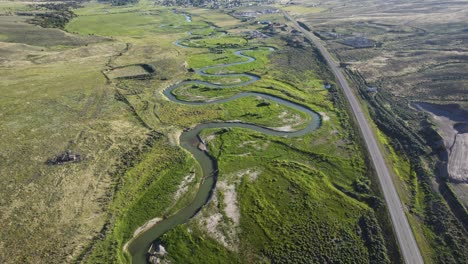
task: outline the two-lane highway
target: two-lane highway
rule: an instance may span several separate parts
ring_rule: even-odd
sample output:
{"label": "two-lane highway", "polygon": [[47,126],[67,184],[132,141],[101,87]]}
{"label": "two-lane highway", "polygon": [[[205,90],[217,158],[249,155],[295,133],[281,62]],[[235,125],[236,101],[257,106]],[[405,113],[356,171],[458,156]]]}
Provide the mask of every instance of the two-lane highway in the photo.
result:
{"label": "two-lane highway", "polygon": [[360,105],[356,97],[349,86],[345,77],[329,53],[323,46],[315,35],[303,28],[292,18],[285,12],[283,12],[285,17],[290,20],[296,29],[300,30],[308,39],[314,43],[328,63],[341,86],[356,118],[380,182],[384,197],[392,220],[393,228],[397,238],[401,252],[406,263],[411,264],[420,264],[424,263],[417,244],[405,214],[405,211],[394,186],[390,173],[382,154],[378,146],[375,135],[369,125],[368,121],[363,113]]}

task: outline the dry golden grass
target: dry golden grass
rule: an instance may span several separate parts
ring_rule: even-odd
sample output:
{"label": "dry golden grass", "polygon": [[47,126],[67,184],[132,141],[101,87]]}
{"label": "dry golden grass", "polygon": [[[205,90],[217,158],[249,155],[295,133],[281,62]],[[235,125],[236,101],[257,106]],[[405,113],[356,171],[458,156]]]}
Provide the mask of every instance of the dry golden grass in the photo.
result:
{"label": "dry golden grass", "polygon": [[219,27],[230,27],[238,25],[241,21],[221,11],[208,9],[184,9],[184,12],[185,11],[195,16],[193,16],[194,21],[200,20],[207,21],[216,25]]}

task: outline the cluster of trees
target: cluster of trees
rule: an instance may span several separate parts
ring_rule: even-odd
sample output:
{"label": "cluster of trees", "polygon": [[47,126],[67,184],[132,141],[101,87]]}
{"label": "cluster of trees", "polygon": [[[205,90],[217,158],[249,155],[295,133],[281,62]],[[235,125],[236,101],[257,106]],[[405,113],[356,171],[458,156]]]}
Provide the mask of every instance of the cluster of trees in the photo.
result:
{"label": "cluster of trees", "polygon": [[54,28],[63,28],[70,20],[76,16],[71,9],[80,7],[84,0],[72,0],[74,1],[60,2],[51,2],[40,4],[29,5],[37,11],[33,12],[24,12],[18,15],[34,16],[29,22],[43,27]]}
{"label": "cluster of trees", "polygon": [[98,0],[99,2],[104,3],[109,3],[115,6],[121,6],[129,4],[134,4],[139,2],[139,0]]}
{"label": "cluster of trees", "polygon": [[41,13],[35,14],[33,19],[30,20],[30,23],[38,25],[42,27],[51,28],[64,28],[67,23],[74,17],[76,16],[72,11],[68,10],[59,10],[61,11],[57,11],[48,13]]}
{"label": "cluster of trees", "polygon": [[365,244],[369,251],[369,263],[391,263],[386,252],[386,248],[384,240],[382,235],[382,231],[375,217],[372,212],[372,215],[363,215],[359,220],[358,224],[360,232]]}

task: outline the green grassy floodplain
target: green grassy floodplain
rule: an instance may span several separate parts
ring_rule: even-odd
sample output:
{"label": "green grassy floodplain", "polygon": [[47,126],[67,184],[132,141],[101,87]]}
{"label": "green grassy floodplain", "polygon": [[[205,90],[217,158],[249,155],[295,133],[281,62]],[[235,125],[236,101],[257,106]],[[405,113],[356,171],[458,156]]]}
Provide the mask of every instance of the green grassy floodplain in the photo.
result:
{"label": "green grassy floodplain", "polygon": [[[257,29],[256,25],[241,22],[222,12],[193,9],[183,10],[191,14],[194,22],[188,23],[183,16],[143,0],[138,5],[117,7],[92,2],[74,11],[79,15],[66,26],[72,45],[49,39],[45,46],[31,47],[22,61],[11,59],[8,65],[0,69],[1,76],[7,76],[8,93],[2,103],[3,129],[17,133],[1,139],[5,142],[31,138],[27,145],[12,148],[13,155],[2,168],[21,163],[22,153],[37,158],[37,163],[17,169],[16,179],[24,179],[23,189],[29,186],[27,176],[34,175],[33,166],[43,162],[44,158],[70,148],[86,155],[86,162],[51,168],[41,164],[41,185],[34,187],[49,190],[56,181],[62,189],[56,191],[53,204],[57,204],[22,236],[19,232],[37,212],[25,204],[6,214],[5,221],[23,219],[16,228],[2,229],[2,237],[19,239],[17,243],[1,248],[1,256],[16,256],[12,263],[20,260],[41,263],[51,260],[57,263],[79,261],[86,263],[129,263],[129,256],[122,250],[137,228],[151,219],[170,215],[190,202],[201,179],[199,168],[188,154],[178,147],[178,136],[182,129],[213,120],[238,120],[271,126],[288,125],[288,117],[299,115],[305,122],[307,118],[281,105],[259,106],[256,98],[245,98],[214,106],[187,106],[170,102],[160,93],[163,89],[179,81],[191,78],[213,81],[187,72],[184,64],[194,68],[236,61],[229,49],[221,54],[211,54],[209,48],[219,48],[227,44],[239,44],[243,47],[273,46],[279,49],[270,54],[261,50],[248,52],[258,60],[252,63],[221,69],[231,72],[250,72],[263,77],[252,85],[225,90],[187,89],[186,96],[227,97],[242,91],[255,91],[275,95],[310,107],[322,115],[321,129],[300,138],[289,139],[267,136],[243,129],[204,131],[202,136],[210,139],[208,145],[210,153],[218,159],[220,169],[219,184],[213,198],[197,217],[169,232],[161,238],[169,253],[164,257],[175,262],[212,263],[296,261],[315,262],[331,261],[388,262],[381,231],[369,202],[375,196],[369,188],[364,161],[358,146],[354,143],[345,112],[332,102],[332,96],[322,85],[331,77],[311,47],[300,50],[289,46],[280,38],[288,32],[263,40],[245,40],[238,31]],[[139,63],[153,64],[159,75],[150,80],[115,80],[108,83],[100,71]],[[45,240],[48,230],[56,230],[58,224],[42,229],[45,223],[66,223],[77,216],[71,212],[89,206],[88,212],[80,212],[65,234],[53,233]],[[188,31],[201,31],[202,39],[192,42],[200,45],[196,48],[181,48],[172,44],[179,39],[189,39]],[[38,246],[35,255],[25,255],[20,244],[32,246],[45,239],[44,247]],[[83,195],[90,192],[93,196],[77,206],[72,201],[76,195]],[[6,38],[13,42],[31,44],[30,40],[19,41],[20,36],[7,31]],[[178,194],[189,174],[197,175],[187,185],[186,191]],[[87,185],[91,178],[72,178],[78,175],[95,175],[94,185]],[[82,183],[81,190],[74,192],[65,188],[77,185],[76,180]],[[225,36],[211,29],[213,23],[227,32]],[[19,44],[1,44],[12,50],[19,49]],[[18,183],[10,183],[8,187],[12,194]],[[37,198],[50,203],[50,198],[43,194]],[[251,176],[246,170],[259,170],[256,177]],[[43,63],[38,66],[23,62],[31,60]],[[41,138],[49,138],[43,145],[35,145]],[[25,98],[30,98],[33,106],[24,105]],[[240,221],[233,220],[232,213],[240,215]],[[83,231],[79,234],[73,233],[77,226]],[[53,250],[61,244],[67,245],[60,250]],[[67,143],[73,138],[76,146]],[[28,192],[24,190],[19,193],[24,197]],[[214,229],[205,224],[214,222]]]}
{"label": "green grassy floodplain", "polygon": [[[339,261],[347,261],[356,258],[363,262],[373,259],[387,260],[380,231],[376,229],[371,247],[353,230],[367,227],[359,226],[369,218],[376,228],[376,221],[371,208],[365,203],[346,195],[336,188],[343,188],[355,193],[352,186],[358,181],[365,177],[365,167],[361,156],[355,154],[358,147],[349,140],[349,135],[336,117],[343,114],[342,110],[335,108],[323,86],[323,81],[316,77],[323,73],[303,66],[311,62],[318,63],[311,50],[305,61],[297,55],[291,63],[302,69],[285,72],[281,51],[277,54],[255,54],[259,60],[251,64],[231,66],[229,72],[251,72],[264,78],[253,85],[222,90],[208,89],[186,89],[188,99],[190,94],[203,95],[208,99],[219,96],[228,96],[243,91],[259,91],[294,100],[326,114],[329,118],[318,131],[298,139],[280,139],[238,129],[203,132],[216,137],[209,144],[210,152],[218,159],[221,173],[219,180],[239,170],[260,167],[264,168],[257,181],[250,182],[242,176],[234,186],[239,198],[235,202],[240,208],[241,221],[239,226],[235,226],[222,208],[228,206],[220,201],[227,195],[221,190],[217,191],[215,197],[197,217],[188,223],[178,227],[163,236],[162,241],[169,253],[166,258],[178,262],[213,262],[217,263],[246,262],[285,260],[290,256],[299,261],[322,261],[329,258]],[[229,120],[233,118],[248,121],[242,113],[253,99],[243,99],[217,106],[184,106],[165,101],[160,94],[150,97],[155,92],[139,89],[140,81],[126,83],[127,96],[144,120],[159,126],[176,125],[180,127],[189,127],[199,123],[218,119]],[[229,50],[222,54],[205,56],[208,48],[213,48],[232,43],[233,36],[211,36],[206,48],[200,46],[180,50],[188,53],[188,67],[199,67],[219,64],[218,57],[224,63],[238,60],[230,60]],[[238,235],[226,239],[239,242],[239,249],[224,243],[217,232]],[[255,111],[259,116],[254,123],[270,122],[273,112]],[[215,226],[215,232],[208,230],[203,223],[209,222],[220,213],[223,219]],[[246,43],[243,47],[260,44],[284,47],[285,43],[273,38],[265,43]],[[316,245],[310,248],[322,248],[323,251],[300,254],[307,245]],[[327,249],[335,239],[343,239],[339,249]],[[160,88],[150,83],[149,87],[160,91],[168,84]],[[308,237],[295,229],[311,231]],[[266,194],[271,188],[278,190],[275,194]],[[237,152],[243,144],[247,146],[244,152]],[[289,76],[286,83],[281,80],[285,76]],[[218,69],[211,72],[225,71],[227,69]],[[305,210],[311,214],[302,215]],[[285,226],[279,231],[277,226]],[[293,156],[294,148],[298,153]],[[140,92],[135,96],[131,96],[135,92]],[[278,199],[284,196],[288,199]]]}

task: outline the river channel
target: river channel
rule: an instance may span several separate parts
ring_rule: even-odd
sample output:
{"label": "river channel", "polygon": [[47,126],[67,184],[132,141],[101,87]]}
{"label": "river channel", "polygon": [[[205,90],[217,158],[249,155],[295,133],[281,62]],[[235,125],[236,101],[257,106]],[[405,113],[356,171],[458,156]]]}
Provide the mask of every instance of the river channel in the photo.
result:
{"label": "river channel", "polygon": [[[212,69],[216,69],[254,62],[255,58],[244,54],[248,49],[234,51],[235,55],[244,59],[243,61],[206,67],[198,69],[195,69],[195,73],[202,76],[231,77],[247,77],[248,80],[237,84],[225,85],[215,84],[203,81],[183,81],[164,90],[163,95],[173,102],[176,103],[196,106],[197,105],[218,104],[249,96],[260,97],[293,108],[298,111],[305,113],[311,117],[309,122],[306,127],[300,130],[288,132],[280,131],[265,127],[253,124],[238,122],[213,122],[200,124],[189,130],[184,131],[180,137],[180,146],[191,153],[201,167],[203,175],[203,180],[194,199],[190,205],[180,210],[173,215],[165,219],[146,230],[131,240],[128,246],[128,250],[132,257],[132,264],[144,264],[148,263],[147,256],[147,252],[152,242],[176,226],[188,222],[194,215],[198,213],[211,197],[215,187],[218,174],[218,168],[217,161],[206,151],[200,149],[199,145],[204,143],[199,136],[201,131],[208,128],[240,128],[252,130],[272,136],[289,137],[295,137],[302,136],[317,129],[320,125],[321,120],[319,115],[308,107],[282,98],[267,94],[255,92],[241,92],[229,98],[207,102],[197,101],[186,101],[178,99],[173,92],[178,88],[184,85],[197,84],[224,89],[248,85],[257,81],[262,77],[247,73],[225,74],[210,74],[205,71]],[[175,45],[182,47],[187,47],[176,41]],[[265,47],[271,51],[275,51],[273,48]]]}

